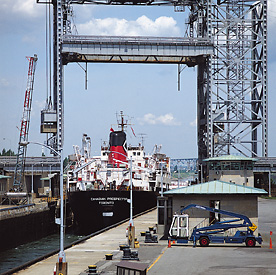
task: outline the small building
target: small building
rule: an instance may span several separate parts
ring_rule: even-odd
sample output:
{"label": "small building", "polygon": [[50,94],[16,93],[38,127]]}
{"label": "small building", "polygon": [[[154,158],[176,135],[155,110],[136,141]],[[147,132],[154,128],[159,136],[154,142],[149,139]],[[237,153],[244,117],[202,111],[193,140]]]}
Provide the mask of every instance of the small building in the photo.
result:
{"label": "small building", "polygon": [[254,187],[254,177],[253,170],[254,164],[258,159],[248,157],[229,155],[214,157],[203,160],[207,163],[207,168],[208,174],[207,181],[212,181],[219,180],[246,186]]}
{"label": "small building", "polygon": [[[186,206],[190,204],[196,204],[224,210],[245,215],[250,218],[251,221],[258,226],[258,196],[265,195],[268,193],[262,189],[216,180],[203,183],[175,189],[164,192],[164,197],[159,199],[158,203],[159,207],[158,210],[159,220],[161,224],[161,231],[164,227],[164,234],[166,235],[172,220],[173,214]],[[189,228],[190,230],[195,226],[201,223],[205,226],[221,219],[232,219],[231,217],[223,216],[205,211],[191,208],[187,212],[189,215]],[[164,218],[162,219],[162,213],[164,213]],[[162,204],[166,208],[162,208]]]}

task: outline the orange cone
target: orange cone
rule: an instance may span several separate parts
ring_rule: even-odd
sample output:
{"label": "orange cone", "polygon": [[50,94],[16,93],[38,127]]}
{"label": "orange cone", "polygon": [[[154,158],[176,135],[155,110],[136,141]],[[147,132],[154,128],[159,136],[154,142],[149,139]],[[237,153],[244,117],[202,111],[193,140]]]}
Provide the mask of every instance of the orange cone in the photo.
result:
{"label": "orange cone", "polygon": [[272,235],[272,231],[270,231],[270,245],[269,249],[272,249],[272,241],[271,237]]}
{"label": "orange cone", "polygon": [[171,248],[171,240],[169,240],[168,243],[168,248]]}

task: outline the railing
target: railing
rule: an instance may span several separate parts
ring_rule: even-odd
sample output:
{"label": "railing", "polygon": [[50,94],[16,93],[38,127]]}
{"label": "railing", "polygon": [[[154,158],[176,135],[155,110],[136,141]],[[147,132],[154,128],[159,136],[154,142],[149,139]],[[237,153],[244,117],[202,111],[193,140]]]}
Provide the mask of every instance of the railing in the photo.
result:
{"label": "railing", "polygon": [[213,40],[206,38],[199,38],[177,37],[158,37],[136,36],[97,36],[77,35],[66,35],[62,37],[62,43],[78,43],[82,42],[89,43],[112,43],[117,44],[115,43],[130,44],[159,44],[176,44],[178,43],[188,45],[194,44],[195,45],[212,45]]}

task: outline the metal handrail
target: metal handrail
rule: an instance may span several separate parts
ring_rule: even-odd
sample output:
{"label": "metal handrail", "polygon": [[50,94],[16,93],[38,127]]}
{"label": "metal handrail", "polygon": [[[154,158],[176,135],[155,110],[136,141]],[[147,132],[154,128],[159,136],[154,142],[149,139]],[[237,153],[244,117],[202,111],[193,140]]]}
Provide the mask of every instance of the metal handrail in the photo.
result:
{"label": "metal handrail", "polygon": [[92,42],[103,43],[128,43],[132,44],[133,43],[137,44],[142,43],[154,43],[154,44],[158,43],[163,44],[174,44],[179,43],[192,44],[190,43],[198,44],[211,45],[212,43],[212,39],[208,38],[200,38],[178,37],[158,37],[136,36],[111,36],[79,35],[64,35],[62,38],[62,42],[79,43],[80,41],[83,42],[89,42],[94,43]]}

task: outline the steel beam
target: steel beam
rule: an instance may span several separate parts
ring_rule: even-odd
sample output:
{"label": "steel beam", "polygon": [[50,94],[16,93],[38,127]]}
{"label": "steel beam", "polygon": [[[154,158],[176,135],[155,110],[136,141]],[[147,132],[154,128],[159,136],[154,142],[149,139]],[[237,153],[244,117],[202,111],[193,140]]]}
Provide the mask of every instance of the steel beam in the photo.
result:
{"label": "steel beam", "polygon": [[180,64],[186,64],[189,66],[194,66],[204,62],[205,58],[213,53],[213,46],[210,39],[199,39],[160,37],[131,37],[99,36],[81,36],[67,35],[62,38],[62,45],[63,63],[65,64],[71,62],[83,62],[136,63],[157,63]]}
{"label": "steel beam", "polygon": [[[207,11],[207,35],[211,35],[214,40],[214,54],[210,59],[210,73],[207,81],[210,85],[206,95],[200,91],[199,113],[201,116],[199,120],[199,159],[228,154],[240,154],[254,157],[267,156],[267,36],[267,1],[251,1],[243,0],[222,2],[208,0]],[[205,103],[201,103],[201,98],[205,98]],[[203,128],[205,122],[207,127]]]}

